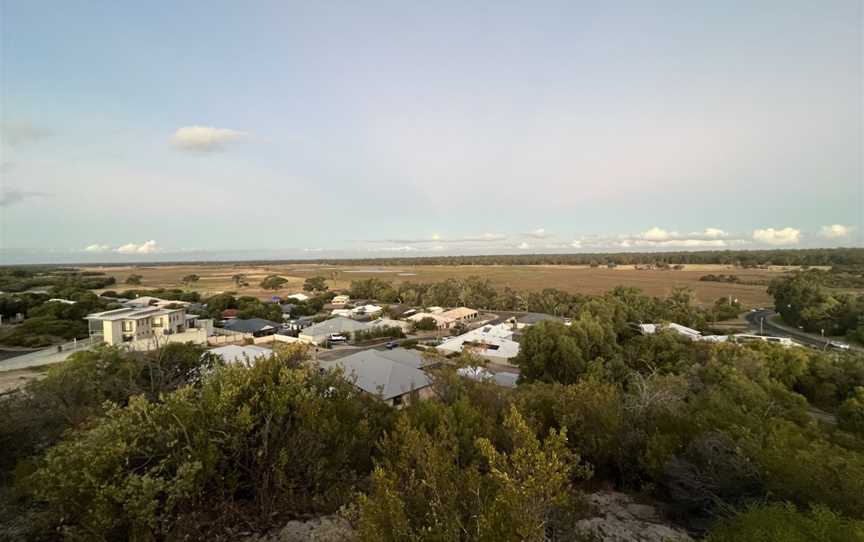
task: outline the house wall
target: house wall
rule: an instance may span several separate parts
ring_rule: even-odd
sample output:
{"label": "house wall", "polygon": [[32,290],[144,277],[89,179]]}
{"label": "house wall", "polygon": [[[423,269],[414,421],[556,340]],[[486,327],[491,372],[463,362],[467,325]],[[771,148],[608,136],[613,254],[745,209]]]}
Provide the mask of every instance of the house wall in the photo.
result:
{"label": "house wall", "polygon": [[154,336],[125,343],[123,343],[125,347],[131,350],[142,351],[154,350],[169,343],[190,343],[204,345],[208,345],[208,339],[206,330],[202,329],[193,329],[188,331],[167,335],[163,335],[159,334]]}

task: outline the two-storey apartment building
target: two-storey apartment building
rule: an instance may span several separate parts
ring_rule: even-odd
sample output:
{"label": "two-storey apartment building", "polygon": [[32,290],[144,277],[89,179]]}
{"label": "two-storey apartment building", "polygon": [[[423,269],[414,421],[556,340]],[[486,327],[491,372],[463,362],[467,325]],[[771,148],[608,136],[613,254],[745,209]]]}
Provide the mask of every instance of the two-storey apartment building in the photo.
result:
{"label": "two-storey apartment building", "polygon": [[154,307],[144,308],[121,308],[88,315],[85,319],[89,321],[91,332],[96,333],[102,332],[104,342],[110,345],[119,345],[125,343],[148,340],[157,340],[161,337],[182,333],[186,330],[186,317],[184,308],[171,309]]}

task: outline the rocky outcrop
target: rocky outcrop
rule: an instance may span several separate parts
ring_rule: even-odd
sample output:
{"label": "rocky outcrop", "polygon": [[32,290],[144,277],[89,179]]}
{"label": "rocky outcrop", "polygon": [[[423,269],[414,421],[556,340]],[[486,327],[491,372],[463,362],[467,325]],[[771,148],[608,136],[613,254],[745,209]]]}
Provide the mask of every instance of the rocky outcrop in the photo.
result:
{"label": "rocky outcrop", "polygon": [[355,539],[353,530],[345,519],[335,515],[317,518],[306,521],[291,521],[279,530],[263,535],[246,538],[243,542],[347,542]]}
{"label": "rocky outcrop", "polygon": [[693,539],[683,530],[672,526],[665,522],[655,507],[634,502],[630,496],[617,492],[605,491],[587,495],[594,516],[578,521],[576,526],[580,531],[592,534],[598,540],[605,542],[689,542]]}

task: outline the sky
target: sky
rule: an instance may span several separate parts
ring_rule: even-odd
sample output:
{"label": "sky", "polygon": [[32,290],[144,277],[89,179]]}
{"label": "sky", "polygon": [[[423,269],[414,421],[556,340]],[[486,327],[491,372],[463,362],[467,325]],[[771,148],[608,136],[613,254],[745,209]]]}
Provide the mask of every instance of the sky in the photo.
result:
{"label": "sky", "polygon": [[173,2],[0,0],[0,256],[6,263],[524,253],[862,246],[862,24],[862,5],[858,0],[718,2],[667,1],[561,2],[241,2],[229,1]]}

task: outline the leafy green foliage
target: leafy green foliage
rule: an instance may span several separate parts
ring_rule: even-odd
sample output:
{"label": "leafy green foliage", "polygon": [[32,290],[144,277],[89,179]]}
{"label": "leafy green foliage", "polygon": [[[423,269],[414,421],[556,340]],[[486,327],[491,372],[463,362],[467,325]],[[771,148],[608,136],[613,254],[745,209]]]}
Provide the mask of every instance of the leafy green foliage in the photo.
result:
{"label": "leafy green foliage", "polygon": [[839,426],[843,429],[864,436],[864,387],[857,387],[853,395],[850,397],[839,407],[837,416]]}
{"label": "leafy green foliage", "polygon": [[136,539],[202,537],[201,528],[217,529],[227,523],[254,518],[262,522],[274,521],[274,513],[331,512],[351,498],[351,491],[358,478],[371,469],[370,453],[388,418],[386,407],[370,398],[357,397],[352,387],[338,377],[296,367],[302,353],[294,350],[257,363],[251,368],[227,366],[206,377],[199,388],[185,387],[153,401],[135,395],[126,408],[111,407],[93,427],[76,433],[49,451],[24,483],[37,502],[44,503],[46,516],[69,537],[87,537],[89,533],[100,533],[111,538]]}
{"label": "leafy green foliage", "polygon": [[401,328],[397,327],[383,326],[378,326],[371,329],[357,331],[353,333],[353,340],[356,342],[362,342],[385,338],[403,338],[405,335]]}
{"label": "leafy green foliage", "polygon": [[864,542],[864,522],[846,519],[824,507],[815,507],[807,512],[800,512],[791,504],[776,503],[763,505],[754,505],[738,515],[725,521],[711,532],[705,542]]}
{"label": "leafy green foliage", "polygon": [[487,437],[470,438],[483,430],[469,421],[478,411],[463,400],[437,413],[437,421],[421,429],[411,422],[412,413],[403,414],[382,441],[380,459],[373,474],[373,489],[370,495],[360,497],[360,533],[363,540],[525,540],[544,541],[552,511],[567,505],[569,497],[568,488],[572,477],[587,477],[590,473],[566,447],[566,435],[553,430],[541,443],[514,407],[504,419],[500,444],[496,445]]}
{"label": "leafy green foliage", "polygon": [[303,290],[309,292],[323,292],[328,290],[328,286],[326,282],[326,278],[322,276],[316,276],[305,279],[303,286]]}
{"label": "leafy green foliage", "polygon": [[277,290],[281,288],[288,283],[288,279],[277,275],[270,275],[261,281],[260,286],[261,288],[271,290]]}

